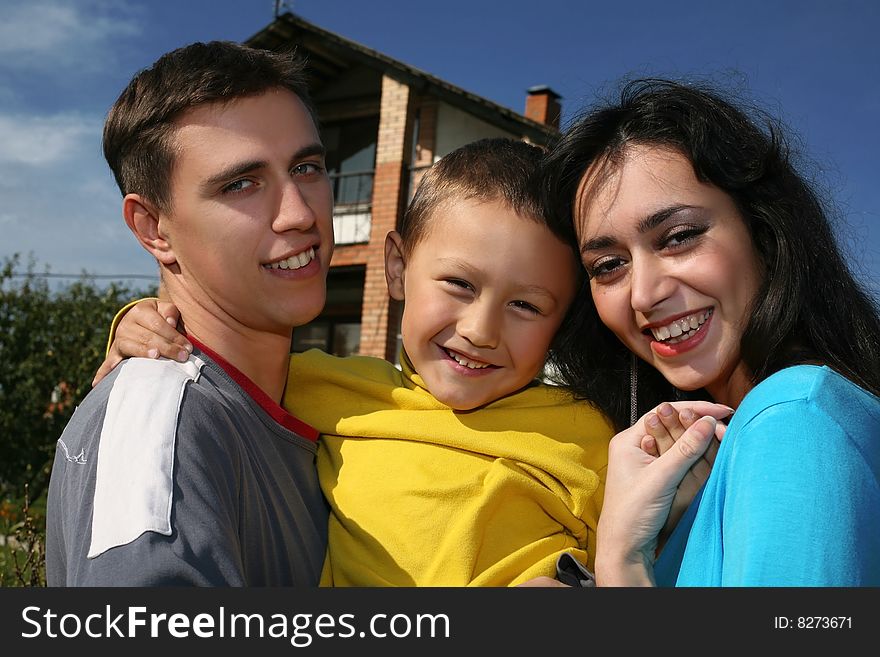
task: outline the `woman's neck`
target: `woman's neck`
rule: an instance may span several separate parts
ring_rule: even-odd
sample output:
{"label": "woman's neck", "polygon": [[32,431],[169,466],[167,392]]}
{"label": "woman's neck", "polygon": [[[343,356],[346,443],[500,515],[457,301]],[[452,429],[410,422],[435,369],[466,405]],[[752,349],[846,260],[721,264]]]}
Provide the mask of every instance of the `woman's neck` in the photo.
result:
{"label": "woman's neck", "polygon": [[728,405],[733,408],[737,408],[745,396],[754,386],[751,374],[744,362],[740,362],[729,375],[722,377],[704,387],[715,402]]}

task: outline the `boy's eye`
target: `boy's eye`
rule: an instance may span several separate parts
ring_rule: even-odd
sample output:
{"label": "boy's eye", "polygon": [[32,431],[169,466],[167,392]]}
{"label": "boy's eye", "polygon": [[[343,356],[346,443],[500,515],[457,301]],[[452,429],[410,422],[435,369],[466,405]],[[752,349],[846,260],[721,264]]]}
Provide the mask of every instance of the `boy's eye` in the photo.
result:
{"label": "boy's eye", "polygon": [[517,300],[510,303],[515,308],[523,310],[531,314],[535,314],[536,315],[540,314],[540,310],[533,305],[525,301]]}
{"label": "boy's eye", "polygon": [[255,184],[253,181],[246,179],[239,179],[225,186],[221,191],[224,193],[239,193],[249,188]]}
{"label": "boy's eye", "polygon": [[473,286],[465,280],[453,278],[444,279],[445,283],[451,286],[465,290],[473,290]]}

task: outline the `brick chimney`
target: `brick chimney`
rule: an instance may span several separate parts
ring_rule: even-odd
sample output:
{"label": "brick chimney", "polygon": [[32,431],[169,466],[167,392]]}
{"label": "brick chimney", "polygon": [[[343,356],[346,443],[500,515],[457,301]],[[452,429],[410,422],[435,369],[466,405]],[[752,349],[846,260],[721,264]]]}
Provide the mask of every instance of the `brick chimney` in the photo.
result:
{"label": "brick chimney", "polygon": [[557,130],[559,129],[561,110],[561,106],[559,100],[561,97],[546,85],[539,85],[528,88],[525,109],[525,116],[530,119],[547,125]]}

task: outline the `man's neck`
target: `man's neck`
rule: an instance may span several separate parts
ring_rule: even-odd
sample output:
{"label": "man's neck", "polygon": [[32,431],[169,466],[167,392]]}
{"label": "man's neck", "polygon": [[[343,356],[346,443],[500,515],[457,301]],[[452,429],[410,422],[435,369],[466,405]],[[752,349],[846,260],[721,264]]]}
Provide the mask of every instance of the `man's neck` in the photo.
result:
{"label": "man's neck", "polygon": [[215,352],[247,377],[275,402],[280,404],[287,378],[292,331],[286,335],[253,329],[227,317],[220,319],[217,312],[212,312],[188,299],[177,298],[173,301],[179,308],[188,334]]}
{"label": "man's neck", "polygon": [[247,377],[276,403],[280,405],[287,378],[290,353],[290,338],[272,334],[252,332],[250,336],[226,330],[217,331],[205,326],[195,327],[188,321],[186,325],[188,334],[214,351]]}

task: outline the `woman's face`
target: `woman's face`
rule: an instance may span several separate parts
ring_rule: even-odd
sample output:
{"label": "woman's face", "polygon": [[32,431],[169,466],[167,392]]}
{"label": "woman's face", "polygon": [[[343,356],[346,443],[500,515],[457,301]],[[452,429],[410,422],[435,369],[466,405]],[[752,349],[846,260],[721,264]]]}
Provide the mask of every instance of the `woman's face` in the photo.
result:
{"label": "woman's face", "polygon": [[582,260],[591,280],[592,297],[601,320],[628,348],[657,369],[678,389],[689,390],[704,388],[718,401],[736,406],[749,388],[748,372],[740,356],[740,340],[749,317],[751,304],[760,285],[762,268],[746,226],[732,199],[717,187],[698,181],[688,159],[674,150],[660,146],[629,145],[621,165],[597,176],[588,169],[579,187],[575,215]]}

